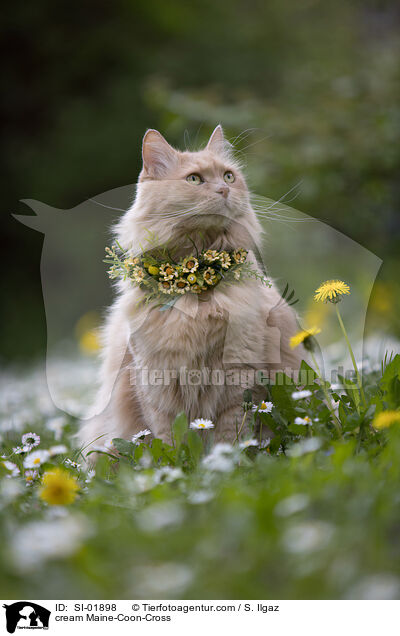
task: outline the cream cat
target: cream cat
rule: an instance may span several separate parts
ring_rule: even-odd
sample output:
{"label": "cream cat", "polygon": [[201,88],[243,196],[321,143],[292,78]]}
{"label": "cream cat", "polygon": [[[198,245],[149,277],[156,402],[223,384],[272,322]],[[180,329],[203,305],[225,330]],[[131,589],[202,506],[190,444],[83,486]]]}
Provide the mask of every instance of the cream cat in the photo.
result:
{"label": "cream cat", "polygon": [[[129,280],[118,282],[118,295],[110,310],[103,333],[103,359],[100,390],[93,415],[80,430],[80,442],[87,450],[102,446],[114,437],[129,438],[142,429],[150,428],[154,436],[171,442],[171,423],[178,412],[185,411],[190,421],[199,417],[211,419],[215,425],[215,438],[233,441],[242,415],[243,390],[247,385],[252,389],[254,402],[265,399],[265,389],[254,381],[254,370],[299,369],[302,351],[289,349],[289,339],[297,330],[295,313],[282,299],[274,286],[269,288],[255,278],[246,278],[232,285],[222,283],[199,295],[187,293],[174,306],[161,312],[158,306],[137,304],[144,293]],[[116,226],[116,236],[123,248],[130,248],[133,256],[145,250],[149,230],[155,233],[160,244],[168,243],[179,257],[193,254],[193,241],[199,249],[249,250],[248,259],[259,270],[255,255],[260,245],[262,230],[250,203],[249,192],[240,167],[233,157],[221,127],[217,125],[205,149],[195,152],[180,152],[171,147],[157,130],[147,130],[143,140],[143,166],[139,179],[135,201]]]}

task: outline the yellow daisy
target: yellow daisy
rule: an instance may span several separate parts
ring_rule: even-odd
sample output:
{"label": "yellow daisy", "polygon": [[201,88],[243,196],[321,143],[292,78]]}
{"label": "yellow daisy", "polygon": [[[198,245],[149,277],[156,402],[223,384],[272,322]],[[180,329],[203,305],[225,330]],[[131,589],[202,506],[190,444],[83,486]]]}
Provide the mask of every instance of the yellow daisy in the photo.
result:
{"label": "yellow daisy", "polygon": [[393,424],[400,424],[400,411],[388,410],[387,411],[383,411],[376,415],[374,419],[372,424],[375,429],[379,430],[387,428]]}
{"label": "yellow daisy", "polygon": [[185,293],[190,289],[190,285],[189,285],[187,280],[181,277],[175,281],[173,286],[174,292],[181,294]]}
{"label": "yellow daisy", "polygon": [[197,282],[197,277],[192,273],[187,276],[187,278],[188,282],[192,285]]}
{"label": "yellow daisy", "polygon": [[215,250],[208,250],[204,252],[203,257],[206,262],[210,263],[215,261],[218,260],[219,255],[217,251]]}
{"label": "yellow daisy", "polygon": [[172,279],[177,277],[178,275],[176,269],[169,263],[164,263],[160,266],[159,270],[160,276],[166,280],[172,280]]}
{"label": "yellow daisy", "polygon": [[195,272],[198,268],[199,267],[199,263],[197,259],[193,256],[189,256],[184,259],[182,263],[182,271],[185,273],[191,273]]}
{"label": "yellow daisy", "polygon": [[293,349],[297,347],[303,343],[307,347],[306,343],[309,338],[312,337],[321,332],[321,328],[313,327],[307,330],[302,330],[290,338],[290,347]]}
{"label": "yellow daisy", "polygon": [[162,280],[164,281],[159,282],[158,287],[161,292],[165,294],[171,294],[173,290],[173,286],[172,282],[167,280]]}
{"label": "yellow daisy", "polygon": [[219,253],[219,260],[223,269],[229,269],[230,266],[232,261],[230,256],[228,252],[224,250]]}
{"label": "yellow daisy", "polygon": [[320,301],[327,302],[327,301],[335,303],[341,301],[340,295],[346,294],[350,294],[350,288],[347,284],[342,281],[338,280],[331,280],[323,282],[320,286],[315,292],[314,301]]}
{"label": "yellow daisy", "polygon": [[235,262],[239,264],[244,263],[247,257],[247,251],[243,249],[239,249],[234,251],[232,255]]}
{"label": "yellow daisy", "polygon": [[56,469],[46,472],[43,477],[42,482],[43,485],[40,491],[40,498],[49,504],[54,505],[66,505],[70,504],[75,500],[77,491],[79,490],[79,485],[75,478],[66,471],[57,467]]}
{"label": "yellow daisy", "polygon": [[217,282],[217,278],[215,270],[210,267],[205,270],[205,271],[203,275],[205,283],[209,285],[213,285]]}

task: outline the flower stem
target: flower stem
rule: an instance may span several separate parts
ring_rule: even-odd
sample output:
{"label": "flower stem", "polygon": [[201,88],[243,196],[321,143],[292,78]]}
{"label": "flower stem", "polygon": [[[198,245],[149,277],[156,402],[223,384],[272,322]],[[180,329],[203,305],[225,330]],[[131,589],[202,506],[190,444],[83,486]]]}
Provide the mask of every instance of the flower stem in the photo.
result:
{"label": "flower stem", "polygon": [[326,389],[325,382],[322,376],[321,371],[318,364],[314,354],[311,350],[311,356],[319,378],[321,381],[321,387],[325,396],[327,403],[328,410],[330,411],[336,430],[340,437],[342,433],[342,430],[340,421],[336,415],[334,411],[334,406],[333,408],[331,397]]}
{"label": "flower stem", "polygon": [[356,362],[352,348],[341,316],[337,302],[335,305],[336,312],[340,326],[344,335],[350,354],[357,380],[358,386],[360,394],[365,408],[366,406],[366,400],[364,392],[362,385],[362,381]]}
{"label": "flower stem", "polygon": [[236,435],[236,437],[235,441],[237,441],[239,440],[239,436],[243,428],[246,418],[247,414],[247,410],[245,410],[241,424],[238,431]]}

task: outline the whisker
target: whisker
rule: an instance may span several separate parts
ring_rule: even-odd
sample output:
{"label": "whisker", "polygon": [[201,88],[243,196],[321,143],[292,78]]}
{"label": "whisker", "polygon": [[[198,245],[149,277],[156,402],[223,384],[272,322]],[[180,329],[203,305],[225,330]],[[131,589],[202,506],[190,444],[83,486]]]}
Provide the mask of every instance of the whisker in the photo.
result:
{"label": "whisker", "polygon": [[231,138],[229,141],[233,147],[236,143],[239,143],[239,140],[242,141],[252,133],[257,128],[249,128],[244,130],[231,140]]}
{"label": "whisker", "polygon": [[[301,185],[303,180],[301,180],[297,183],[291,188],[281,197],[275,202],[277,203],[282,202],[285,197]],[[254,198],[257,198],[261,199],[265,198],[258,195],[250,195],[252,196],[250,197],[254,196]]]}
{"label": "whisker", "polygon": [[242,153],[243,152],[245,151],[249,148],[259,143],[260,143],[269,138],[273,135],[270,134],[268,135],[267,135],[262,138],[255,141],[250,144],[249,144],[243,148],[240,149]]}
{"label": "whisker", "polygon": [[118,211],[125,212],[128,210],[126,209],[125,209],[109,206],[101,203],[92,198],[89,198],[88,200],[100,206],[108,209]]}

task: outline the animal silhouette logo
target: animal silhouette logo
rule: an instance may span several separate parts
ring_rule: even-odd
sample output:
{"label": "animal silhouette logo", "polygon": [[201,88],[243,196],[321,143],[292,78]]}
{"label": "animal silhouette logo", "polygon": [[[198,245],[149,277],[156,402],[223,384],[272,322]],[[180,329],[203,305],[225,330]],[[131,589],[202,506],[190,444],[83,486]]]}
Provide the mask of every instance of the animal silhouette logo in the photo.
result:
{"label": "animal silhouette logo", "polygon": [[[24,203],[37,215],[14,215],[17,220],[30,228],[45,234],[41,262],[41,276],[47,326],[47,351],[46,366],[47,386],[53,402],[58,408],[75,416],[82,416],[77,400],[71,400],[66,386],[64,368],[58,362],[70,352],[68,343],[74,342],[76,325],[81,317],[93,313],[101,317],[113,299],[112,288],[106,274],[106,268],[103,262],[105,246],[112,242],[112,226],[131,205],[135,197],[135,185],[131,184],[98,195],[69,210],[56,209],[38,201],[25,199]],[[352,337],[359,343],[363,342],[365,320],[370,293],[382,261],[374,254],[329,225],[288,206],[266,199],[263,206],[270,211],[260,218],[266,237],[259,257],[268,278],[270,272],[286,301],[290,303],[299,298],[296,308],[301,316],[307,314],[314,289],[323,281],[334,277],[343,278],[351,286],[352,294],[346,301],[353,328]],[[322,350],[335,341],[335,324],[323,329],[318,339]],[[231,324],[227,335],[226,358],[235,356],[235,324]],[[274,337],[275,347],[270,355],[279,355],[280,332],[279,325],[268,324],[270,338]],[[321,359],[321,367],[328,378],[338,363],[333,358]],[[99,359],[93,356],[85,362],[95,371]],[[92,403],[97,388],[93,383],[93,395],[86,394],[87,402]]]}
{"label": "animal silhouette logo", "polygon": [[6,626],[8,633],[13,634],[17,628],[22,629],[48,629],[50,616],[51,612],[45,608],[37,604],[30,601],[20,601],[9,605],[5,604],[3,606],[6,611]]}

